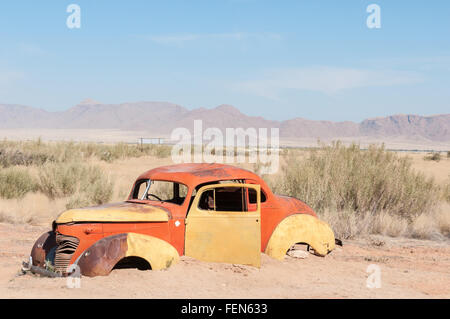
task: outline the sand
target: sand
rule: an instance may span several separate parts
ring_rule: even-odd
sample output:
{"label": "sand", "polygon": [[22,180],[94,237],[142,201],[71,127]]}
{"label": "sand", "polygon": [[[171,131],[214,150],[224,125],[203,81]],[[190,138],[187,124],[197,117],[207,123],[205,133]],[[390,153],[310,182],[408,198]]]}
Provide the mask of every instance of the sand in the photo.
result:
{"label": "sand", "polygon": [[[277,261],[262,253],[262,268],[239,265],[203,262],[187,257],[182,257],[179,263],[166,270],[156,271],[151,270],[123,269],[114,270],[109,276],[92,278],[84,277],[80,278],[80,288],[68,288],[66,278],[46,278],[29,274],[18,276],[22,260],[26,260],[34,242],[48,227],[42,226],[0,224],[0,298],[254,298],[450,298],[450,240],[440,241],[432,241],[372,236],[355,240],[344,241],[344,246],[337,249],[324,258],[309,254],[306,258],[294,258],[287,255],[283,261]],[[367,280],[370,274],[367,270],[370,264],[380,266],[381,288],[367,288]]]}

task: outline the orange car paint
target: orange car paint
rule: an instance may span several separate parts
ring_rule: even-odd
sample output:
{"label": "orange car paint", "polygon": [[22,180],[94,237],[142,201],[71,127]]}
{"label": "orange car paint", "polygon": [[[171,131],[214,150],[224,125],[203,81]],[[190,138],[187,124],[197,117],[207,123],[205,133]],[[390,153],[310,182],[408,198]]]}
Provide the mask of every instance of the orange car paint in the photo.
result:
{"label": "orange car paint", "polygon": [[308,214],[316,217],[314,211],[304,203],[297,199],[285,196],[275,196],[265,182],[257,175],[250,171],[232,166],[221,164],[181,164],[159,167],[148,171],[140,175],[135,182],[144,179],[178,182],[188,186],[188,192],[185,200],[181,206],[171,203],[147,200],[138,200],[132,199],[132,190],[127,201],[147,205],[160,206],[170,211],[170,217],[168,222],[94,223],[80,223],[58,224],[56,231],[65,235],[77,237],[80,243],[71,260],[73,264],[83,252],[100,239],[113,235],[130,232],[152,236],[167,241],[176,249],[180,256],[184,254],[185,220],[193,190],[200,184],[211,182],[229,180],[242,180],[250,184],[259,184],[266,199],[261,205],[261,252],[265,251],[267,244],[276,226],[287,216],[295,214]]}

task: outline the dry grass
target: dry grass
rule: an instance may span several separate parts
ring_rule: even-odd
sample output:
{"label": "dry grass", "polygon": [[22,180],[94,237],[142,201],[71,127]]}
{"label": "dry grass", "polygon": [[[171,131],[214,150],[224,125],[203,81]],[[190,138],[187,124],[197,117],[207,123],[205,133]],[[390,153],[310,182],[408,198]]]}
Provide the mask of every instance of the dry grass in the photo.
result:
{"label": "dry grass", "polygon": [[111,162],[107,162],[95,160],[91,161],[91,165],[95,165],[101,168],[104,172],[108,172],[112,180],[114,180],[114,187],[112,201],[121,201],[127,198],[131,190],[132,185],[139,175],[148,170],[165,165],[173,164],[170,157],[163,158],[152,156],[143,156],[138,158],[133,158],[123,159]]}
{"label": "dry grass", "polygon": [[424,159],[425,160],[437,161],[438,163],[441,159],[441,154],[438,152],[433,152],[435,153],[430,153],[425,156]]}
{"label": "dry grass", "polygon": [[385,212],[381,212],[375,215],[367,212],[362,214],[357,214],[351,211],[331,211],[327,210],[318,214],[320,218],[328,223],[335,233],[337,238],[348,239],[371,234],[379,234],[394,237],[409,237],[421,239],[440,239],[444,236],[450,238],[450,205],[446,204],[442,204],[436,211],[430,214],[422,214],[417,217],[411,222],[401,217],[392,215]]}
{"label": "dry grass", "polygon": [[[280,154],[281,169],[276,175],[263,176],[276,193],[283,193],[299,198],[313,207],[321,218],[329,223],[339,238],[349,238],[370,234],[381,234],[391,236],[404,236],[420,238],[436,238],[436,234],[450,236],[450,159],[443,157],[438,161],[424,160],[424,154],[386,152],[382,147],[371,147],[369,151],[360,151],[357,145],[346,147],[339,144],[322,146],[314,150],[296,149],[283,150]],[[99,204],[111,201],[120,201],[126,198],[136,177],[145,171],[163,165],[172,164],[169,146],[145,145],[142,149],[136,145],[122,144],[106,145],[102,144],[61,142],[55,143],[44,143],[38,140],[33,142],[0,142],[0,156],[3,160],[0,171],[0,221],[15,223],[48,223],[62,211],[68,208]],[[263,166],[243,163],[237,166],[257,171]]]}
{"label": "dry grass", "polygon": [[450,238],[450,204],[448,203],[442,203],[434,218],[436,222],[437,227],[441,234]]}
{"label": "dry grass", "polygon": [[29,193],[20,199],[4,199],[0,200],[0,222],[6,222],[16,224],[22,223],[37,224],[44,223],[48,225],[55,217],[65,209],[66,201],[65,199],[51,200],[48,197],[41,193]]}
{"label": "dry grass", "polygon": [[38,186],[37,182],[34,177],[30,174],[26,168],[20,167],[10,167],[2,170],[0,167],[0,197],[7,199],[17,198],[21,198],[29,192],[33,192],[37,190]]}
{"label": "dry grass", "polygon": [[395,237],[403,236],[407,234],[409,225],[406,219],[398,216],[394,216],[388,213],[383,211],[373,216],[373,223],[370,224],[370,233],[375,234],[380,234]]}
{"label": "dry grass", "polygon": [[359,215],[352,211],[344,210],[346,211],[335,211],[325,210],[318,214],[319,218],[323,220],[328,223],[333,230],[335,234],[336,238],[342,239],[346,239],[353,238],[362,234],[368,233],[372,220],[371,216],[368,214],[361,214]]}
{"label": "dry grass", "polygon": [[447,202],[450,203],[450,178],[449,176],[448,182],[444,185],[442,187],[442,199]]}
{"label": "dry grass", "polygon": [[55,162],[62,163],[87,160],[93,157],[107,162],[111,162],[116,160],[144,156],[149,155],[162,158],[170,156],[171,148],[166,145],[154,145],[150,144],[142,145],[121,143],[113,144],[82,143],[68,142],[52,142],[44,143],[39,139],[35,141],[10,141],[6,140],[0,141],[0,165],[5,167],[16,165],[42,165],[48,162]]}
{"label": "dry grass", "polygon": [[372,146],[366,151],[362,151],[357,144],[347,147],[339,143],[328,144],[313,150],[292,149],[285,158],[280,159],[281,170],[278,174],[264,177],[275,193],[280,193],[298,198],[310,205],[320,217],[329,223],[339,238],[351,238],[367,234],[381,234],[395,237],[404,236],[428,239],[449,236],[448,223],[450,210],[442,203],[442,199],[448,198],[450,179],[444,180],[450,170],[450,163],[445,159],[439,162],[424,160],[423,154],[386,152],[382,146]]}
{"label": "dry grass", "polygon": [[78,162],[64,164],[64,163],[53,164],[53,163],[44,165],[39,172],[39,190],[51,199],[68,197],[72,197],[71,201],[68,205],[68,209],[81,205],[100,204],[108,202],[111,199],[113,191],[113,184],[99,167],[82,164]]}
{"label": "dry grass", "polygon": [[399,156],[406,157],[410,159],[412,164],[412,168],[419,172],[421,172],[428,176],[433,177],[437,184],[442,186],[449,182],[450,182],[450,158],[443,158],[440,162],[434,161],[423,160],[424,153],[399,153]]}
{"label": "dry grass", "polygon": [[361,213],[369,212],[375,214],[384,211],[392,215],[399,216],[410,220],[424,212],[431,212],[438,201],[439,189],[433,179],[413,170],[409,158],[401,157],[394,153],[385,151],[383,147],[372,146],[366,151],[362,151],[357,144],[347,147],[339,143],[334,143],[330,146],[323,145],[320,149],[310,151],[308,156],[300,159],[295,154],[291,154],[282,169],[281,178],[271,182],[273,188],[276,192],[302,199],[318,212],[322,212],[327,209],[333,211],[342,211],[346,210]]}
{"label": "dry grass", "polygon": [[326,210],[322,213],[319,213],[319,217],[328,223],[335,233],[335,237],[342,239],[348,239],[369,234],[380,234],[395,237],[407,235],[409,227],[406,219],[397,216],[393,216],[385,212],[381,212],[375,215],[368,212],[362,213],[359,214],[353,211],[332,211]]}
{"label": "dry grass", "polygon": [[[113,199],[114,184],[106,174],[97,165],[102,162],[111,163],[120,160],[150,156],[158,158],[168,158],[171,148],[166,145],[141,145],[120,143],[111,145],[91,143],[57,142],[44,143],[39,139],[35,141],[0,141],[0,197],[5,199],[20,198],[30,192],[40,191],[51,200],[62,198],[70,198],[66,206],[68,208],[105,203]],[[96,162],[96,165],[86,165],[87,162]],[[120,195],[126,195],[123,190]],[[32,175],[36,175],[37,179]]]}

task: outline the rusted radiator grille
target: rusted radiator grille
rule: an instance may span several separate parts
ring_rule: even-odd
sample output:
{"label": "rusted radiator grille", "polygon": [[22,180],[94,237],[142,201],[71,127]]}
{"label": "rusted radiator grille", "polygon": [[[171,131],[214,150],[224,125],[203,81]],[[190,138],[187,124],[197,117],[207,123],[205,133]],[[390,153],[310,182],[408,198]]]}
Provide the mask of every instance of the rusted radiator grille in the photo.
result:
{"label": "rusted radiator grille", "polygon": [[68,267],[71,259],[77,248],[79,243],[79,239],[75,237],[67,236],[60,234],[56,234],[56,240],[57,246],[55,254],[55,259],[54,263],[56,272],[66,273]]}

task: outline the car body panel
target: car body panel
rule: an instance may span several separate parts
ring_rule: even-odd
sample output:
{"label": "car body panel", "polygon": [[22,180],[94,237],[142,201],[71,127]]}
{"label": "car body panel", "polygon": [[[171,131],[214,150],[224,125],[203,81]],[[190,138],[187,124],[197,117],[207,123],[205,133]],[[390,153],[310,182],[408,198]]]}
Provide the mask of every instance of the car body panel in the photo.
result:
{"label": "car body panel", "polygon": [[127,257],[132,256],[142,257],[149,262],[153,270],[160,270],[165,269],[178,262],[179,260],[179,255],[176,249],[166,241],[150,236],[134,233],[128,233],[127,238],[127,243],[128,249],[126,255]]}
{"label": "car body panel", "polygon": [[81,268],[81,274],[90,277],[102,275],[108,275],[110,272],[119,261],[127,257],[138,257],[143,259],[148,262],[152,270],[160,270],[165,269],[178,262],[179,258],[177,250],[166,241],[155,237],[142,234],[132,233],[123,233],[103,238],[85,250],[75,262]]}
{"label": "car body panel", "polygon": [[270,239],[265,252],[270,256],[276,259],[282,260],[291,246],[298,243],[303,243],[307,244],[313,248],[316,255],[323,256],[335,248],[335,241],[334,234],[330,227],[324,222],[310,215],[304,214],[295,214],[286,218],[277,226]]}
{"label": "car body panel", "polygon": [[167,222],[170,217],[170,212],[162,207],[153,206],[127,202],[123,202],[78,209],[72,209],[60,214],[56,220],[56,223],[60,224],[74,222]]}
{"label": "car body panel", "polygon": [[[219,184],[202,187],[198,192],[191,206],[186,220],[185,255],[204,261],[234,263],[251,265],[256,267],[260,267],[260,218],[260,185],[233,183]],[[211,211],[200,209],[198,206],[200,198],[205,191],[221,188],[245,188],[255,189],[257,196],[257,208],[253,211],[240,212],[238,211]]]}

